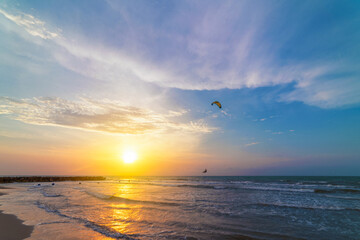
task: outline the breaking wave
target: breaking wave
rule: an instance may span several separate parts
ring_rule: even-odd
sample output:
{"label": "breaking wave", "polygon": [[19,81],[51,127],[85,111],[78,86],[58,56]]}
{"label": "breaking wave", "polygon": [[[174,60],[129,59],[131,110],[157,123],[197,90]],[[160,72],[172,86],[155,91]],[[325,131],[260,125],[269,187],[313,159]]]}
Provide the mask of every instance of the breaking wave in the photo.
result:
{"label": "breaking wave", "polygon": [[320,210],[339,211],[347,210],[351,211],[360,211],[360,209],[348,208],[335,207],[317,206],[308,206],[290,205],[286,204],[268,203],[258,203],[254,205],[256,205],[268,207],[277,207],[286,208],[301,209],[316,210]]}
{"label": "breaking wave", "polygon": [[119,238],[123,239],[132,240],[137,240],[139,236],[140,235],[129,235],[120,233],[108,227],[94,223],[94,222],[81,218],[76,217],[72,217],[62,213],[58,210],[54,208],[49,205],[42,203],[38,202],[36,202],[36,206],[41,209],[43,209],[47,212],[52,213],[65,218],[77,221],[81,223],[86,227],[91,229],[108,237],[119,239]]}
{"label": "breaking wave", "polygon": [[86,191],[84,192],[89,195],[102,200],[113,201],[130,204],[152,204],[156,205],[173,206],[179,206],[179,204],[170,202],[149,201],[141,200],[137,200],[120,197],[115,196],[111,195],[108,195],[96,192]]}

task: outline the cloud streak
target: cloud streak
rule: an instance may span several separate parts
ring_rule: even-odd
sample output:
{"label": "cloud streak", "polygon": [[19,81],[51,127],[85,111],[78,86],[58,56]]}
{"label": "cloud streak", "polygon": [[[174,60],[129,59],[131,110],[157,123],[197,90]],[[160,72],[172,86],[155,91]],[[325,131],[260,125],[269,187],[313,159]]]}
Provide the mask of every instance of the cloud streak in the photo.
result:
{"label": "cloud streak", "polygon": [[[358,45],[338,40],[331,38],[333,30],[327,27],[312,34],[314,41],[308,41],[299,34],[312,30],[311,22],[319,21],[317,12],[322,10],[322,3],[309,6],[305,3],[272,5],[267,3],[260,7],[250,2],[239,2],[227,1],[221,4],[213,3],[204,8],[202,4],[187,2],[174,4],[179,9],[191,6],[193,10],[186,20],[182,14],[175,14],[168,16],[167,23],[160,28],[152,15],[161,15],[160,10],[151,9],[145,4],[140,8],[122,3],[107,1],[114,10],[108,14],[122,14],[129,29],[123,31],[122,36],[131,45],[117,46],[109,46],[96,43],[96,39],[87,43],[75,39],[65,34],[60,35],[47,29],[44,22],[31,15],[23,13],[15,15],[0,9],[0,13],[32,35],[55,42],[52,53],[59,64],[70,70],[92,79],[114,82],[134,82],[138,81],[154,84],[164,88],[177,88],[185,90],[209,90],[251,88],[280,85],[295,83],[294,88],[279,96],[279,100],[287,102],[298,101],[324,108],[332,108],[347,105],[358,104],[360,100],[358,93],[360,86],[357,82],[360,67],[356,63],[356,54],[342,58],[341,62],[328,53],[334,43],[340,46],[342,51],[349,51],[350,47]],[[336,22],[333,28],[345,29],[343,35],[350,34],[355,39],[359,39],[359,34],[345,31],[352,28],[352,21],[349,19],[341,24]],[[296,7],[298,13],[291,17],[284,15],[284,12],[291,12]],[[138,22],[138,14],[149,20],[146,24]],[[314,13],[305,22],[302,15],[308,15],[310,7]],[[168,30],[175,27],[183,30],[176,32]],[[140,24],[147,26],[138,33]],[[126,7],[133,10],[136,14],[131,14]],[[128,49],[142,49],[135,52]],[[149,39],[145,43],[140,39]],[[323,50],[316,46],[325,46]],[[313,49],[319,52],[308,52]],[[286,18],[289,21],[280,21]],[[148,10],[152,13],[149,17]],[[273,11],[266,9],[271,7]]]}
{"label": "cloud streak", "polygon": [[247,147],[259,144],[261,142],[252,142],[244,145],[246,146]]}
{"label": "cloud streak", "polygon": [[173,111],[165,114],[158,114],[146,109],[128,106],[124,106],[116,102],[108,101],[96,101],[89,99],[82,99],[79,101],[71,101],[59,98],[50,98],[16,99],[5,97],[0,97],[0,114],[8,115],[9,117],[29,124],[42,125],[50,125],[75,128],[114,134],[130,134],[135,135],[139,134],[154,133],[174,131],[181,131],[197,133],[209,133],[216,129],[207,126],[205,120],[192,121],[188,123],[179,123],[173,119],[184,114],[184,111],[177,112]]}
{"label": "cloud streak", "polygon": [[13,22],[24,29],[25,31],[34,36],[36,36],[45,39],[51,39],[55,38],[59,36],[58,33],[52,32],[45,27],[45,22],[42,21],[29,14],[21,13],[17,15],[13,15],[7,12],[2,9],[0,9],[0,13],[3,15],[9,20]]}

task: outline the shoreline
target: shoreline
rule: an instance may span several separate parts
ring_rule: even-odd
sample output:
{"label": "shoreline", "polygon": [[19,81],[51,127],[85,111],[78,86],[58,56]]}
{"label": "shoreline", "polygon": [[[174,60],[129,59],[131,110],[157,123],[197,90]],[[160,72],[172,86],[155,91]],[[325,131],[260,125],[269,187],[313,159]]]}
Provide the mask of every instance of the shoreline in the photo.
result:
{"label": "shoreline", "polygon": [[18,219],[15,215],[10,214],[6,214],[1,211],[0,212],[0,239],[15,240],[21,240],[30,237],[32,232],[33,232],[34,226],[30,226],[24,225],[22,220]]}
{"label": "shoreline", "polygon": [[[0,239],[15,240],[21,240],[30,237],[34,229],[34,226],[29,226],[22,223],[25,222],[19,219],[18,219],[16,215],[8,214],[3,213],[0,209]],[[0,191],[0,196],[7,194],[5,193],[1,193]],[[1,187],[0,188],[1,189],[5,189],[7,188]]]}
{"label": "shoreline", "polygon": [[102,181],[107,179],[105,177],[93,176],[77,176],[69,177],[49,176],[27,176],[25,177],[0,177],[0,184],[3,183],[27,182],[52,182],[71,181]]}

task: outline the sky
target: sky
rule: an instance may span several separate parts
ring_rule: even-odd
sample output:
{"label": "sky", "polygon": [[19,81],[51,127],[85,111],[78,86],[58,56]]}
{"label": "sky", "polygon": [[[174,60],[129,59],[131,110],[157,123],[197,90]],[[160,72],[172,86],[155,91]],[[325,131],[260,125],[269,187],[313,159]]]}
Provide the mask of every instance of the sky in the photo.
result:
{"label": "sky", "polygon": [[[2,0],[0,4],[0,175],[121,175],[125,176],[150,175],[199,175],[206,167],[210,175],[360,175],[360,1],[283,1],[279,0],[235,1],[180,1],[170,0],[162,1],[118,0],[96,1],[51,0],[13,1]],[[123,154],[127,152],[137,153],[138,158],[133,164],[123,163]],[[210,105],[216,100],[222,103],[223,109]]]}

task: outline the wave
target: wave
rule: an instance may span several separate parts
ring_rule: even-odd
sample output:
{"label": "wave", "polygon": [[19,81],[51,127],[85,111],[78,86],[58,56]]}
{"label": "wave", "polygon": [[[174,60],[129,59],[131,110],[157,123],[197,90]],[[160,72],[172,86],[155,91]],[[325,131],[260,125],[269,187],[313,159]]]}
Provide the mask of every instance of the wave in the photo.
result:
{"label": "wave", "polygon": [[202,188],[211,189],[215,189],[215,186],[211,185],[195,185],[187,184],[184,184],[180,185],[176,185],[176,187],[182,187],[189,188],[187,187],[192,188]]}
{"label": "wave", "polygon": [[258,203],[254,205],[256,205],[270,207],[275,207],[288,208],[303,209],[316,210],[320,210],[339,211],[348,210],[353,211],[360,211],[360,209],[352,208],[331,207],[319,206],[307,206],[291,205],[285,204],[267,203]]}
{"label": "wave", "polygon": [[[313,192],[313,189],[301,188],[289,188],[292,186],[290,186],[286,188],[266,186],[265,187],[257,186],[250,186],[247,184],[255,184],[255,183],[247,181],[243,181],[245,182],[233,182],[227,185],[221,184],[169,184],[147,183],[142,183],[134,182],[129,184],[150,185],[152,185],[166,187],[192,188],[202,189],[206,189],[223,190],[223,189],[230,190],[239,190],[244,189],[248,190],[269,191],[277,191],[298,192]],[[274,185],[284,186],[284,184],[271,184]],[[245,185],[240,185],[243,184]]]}
{"label": "wave", "polygon": [[213,189],[239,189],[238,187],[234,186],[217,185],[211,185],[199,184],[195,185],[189,184],[184,184],[180,185],[176,185],[176,187],[194,188],[198,188]]}
{"label": "wave", "polygon": [[360,190],[356,189],[343,189],[337,188],[339,189],[314,189],[314,192],[317,193],[360,193]]}
{"label": "wave", "polygon": [[130,204],[151,204],[156,205],[173,206],[177,206],[181,205],[177,203],[167,202],[152,201],[138,200],[131,199],[109,195],[104,194],[96,192],[85,191],[85,193],[87,193],[89,195],[102,200],[113,201],[125,203]]}
{"label": "wave", "polygon": [[329,195],[324,195],[327,197],[340,199],[351,200],[360,200],[360,198],[353,197],[343,196]]}
{"label": "wave", "polygon": [[[285,185],[277,184],[267,184],[271,186],[261,186],[247,185],[247,182],[246,185],[241,185],[237,184],[237,186],[230,186],[218,185],[220,186],[212,185],[191,185],[185,184],[181,185],[177,185],[177,187],[186,187],[197,188],[218,189],[244,189],[248,190],[269,191],[278,191],[293,192],[324,193],[359,193],[360,191],[360,190],[352,189],[341,188],[326,190],[322,189],[304,188],[292,188],[290,187],[292,186],[280,187]],[[274,187],[274,185],[279,185],[279,187]],[[316,186],[318,185],[312,185],[312,187]],[[311,185],[307,185],[305,186],[309,186]]]}
{"label": "wave", "polygon": [[46,192],[50,189],[53,189],[53,186],[49,185],[39,186],[34,185],[36,186],[31,186],[26,190],[29,191],[38,191],[45,197],[60,197],[64,195],[54,193],[50,193]]}
{"label": "wave", "polygon": [[42,190],[40,192],[43,196],[48,197],[60,197],[64,195],[58,194],[51,194],[46,192]]}
{"label": "wave", "polygon": [[[170,187],[189,188],[212,189],[218,190],[223,189],[235,190],[238,189],[259,190],[264,191],[277,191],[308,192],[313,192],[313,190],[311,189],[306,189],[286,188],[266,187],[248,186],[244,186],[239,184],[239,183],[244,184],[250,184],[253,182],[246,181],[242,182],[233,182],[227,185],[221,184],[169,184],[149,183],[145,183],[133,182],[129,184],[150,185],[166,187]],[[275,185],[279,185],[281,184],[277,184]]]}
{"label": "wave", "polygon": [[218,185],[202,184],[176,184],[172,183],[168,184],[152,183],[146,183],[133,182],[129,183],[121,183],[124,184],[131,184],[148,185],[166,187],[177,187],[194,188],[198,188],[215,189],[238,189],[237,187],[231,186]]}
{"label": "wave", "polygon": [[303,189],[297,188],[282,188],[266,187],[255,187],[249,186],[251,187],[242,187],[242,189],[254,190],[267,191],[278,191],[295,192],[313,192],[313,190],[311,189],[307,189],[301,188]]}
{"label": "wave", "polygon": [[[308,181],[298,182],[293,184],[283,183],[265,183],[261,184],[250,181],[233,181],[220,183],[213,183],[191,184],[183,183],[185,184],[177,183],[167,183],[141,182],[137,182],[119,182],[122,184],[130,184],[149,185],[165,187],[193,188],[202,189],[211,189],[220,190],[224,189],[233,190],[241,189],[263,191],[279,191],[292,192],[325,193],[359,193],[360,190],[354,189],[346,188],[346,186],[338,186],[334,189],[322,189],[317,187],[327,186],[329,187],[334,186],[325,181]],[[311,183],[318,183],[316,184],[309,184]],[[112,196],[107,196],[108,198]]]}
{"label": "wave", "polygon": [[53,222],[49,222],[39,223],[36,225],[46,225],[53,224],[66,223],[70,223],[70,221],[55,221]]}
{"label": "wave", "polygon": [[326,181],[298,181],[300,182],[296,182],[295,184],[300,185],[325,185],[329,183]]}
{"label": "wave", "polygon": [[64,214],[63,214],[58,210],[54,208],[49,205],[39,202],[41,201],[36,201],[35,205],[39,208],[44,209],[46,212],[53,213],[61,217],[70,218],[72,218],[68,216]]}
{"label": "wave", "polygon": [[39,201],[35,203],[37,207],[43,209],[47,212],[52,213],[65,218],[77,221],[81,223],[86,227],[91,229],[108,237],[117,239],[121,238],[122,239],[133,240],[137,240],[139,235],[129,235],[120,233],[108,227],[94,223],[92,221],[81,218],[76,217],[72,217],[62,213],[58,210],[54,208],[49,205],[42,203],[41,204]]}

